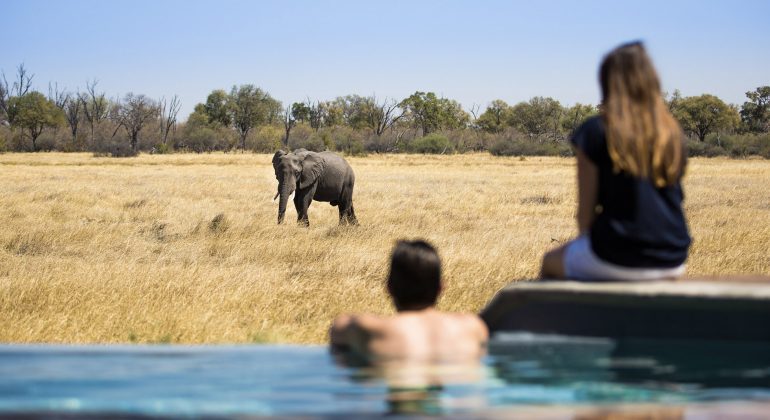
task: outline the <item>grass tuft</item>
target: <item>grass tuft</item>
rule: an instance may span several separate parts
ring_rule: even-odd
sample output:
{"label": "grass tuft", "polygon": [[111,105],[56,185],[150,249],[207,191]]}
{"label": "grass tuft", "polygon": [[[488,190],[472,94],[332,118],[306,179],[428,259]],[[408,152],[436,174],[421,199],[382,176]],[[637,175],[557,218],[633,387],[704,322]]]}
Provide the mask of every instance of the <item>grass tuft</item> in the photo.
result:
{"label": "grass tuft", "polygon": [[208,223],[208,228],[210,232],[216,235],[222,234],[227,231],[230,225],[229,221],[223,213],[219,213]]}

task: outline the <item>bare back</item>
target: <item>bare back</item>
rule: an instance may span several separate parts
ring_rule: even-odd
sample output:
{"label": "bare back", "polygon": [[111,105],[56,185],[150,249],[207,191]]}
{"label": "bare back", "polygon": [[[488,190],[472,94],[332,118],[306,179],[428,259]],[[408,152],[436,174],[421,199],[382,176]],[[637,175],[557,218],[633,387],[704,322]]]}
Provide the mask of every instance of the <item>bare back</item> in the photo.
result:
{"label": "bare back", "polygon": [[476,315],[466,314],[446,313],[431,309],[416,311],[405,311],[390,317],[382,317],[370,315],[357,316],[354,321],[360,331],[359,351],[375,359],[415,359],[438,362],[477,359],[484,355],[488,333],[485,325]]}

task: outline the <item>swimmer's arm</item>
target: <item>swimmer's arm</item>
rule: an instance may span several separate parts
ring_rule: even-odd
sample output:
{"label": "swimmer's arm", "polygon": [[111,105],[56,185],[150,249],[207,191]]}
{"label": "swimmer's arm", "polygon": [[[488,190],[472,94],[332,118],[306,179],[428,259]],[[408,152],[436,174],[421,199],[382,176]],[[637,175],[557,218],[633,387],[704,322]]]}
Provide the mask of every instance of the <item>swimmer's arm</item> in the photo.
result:
{"label": "swimmer's arm", "polygon": [[577,221],[580,235],[588,232],[596,216],[596,208],[598,200],[598,188],[599,180],[598,167],[580,150],[576,148],[577,164],[578,198]]}

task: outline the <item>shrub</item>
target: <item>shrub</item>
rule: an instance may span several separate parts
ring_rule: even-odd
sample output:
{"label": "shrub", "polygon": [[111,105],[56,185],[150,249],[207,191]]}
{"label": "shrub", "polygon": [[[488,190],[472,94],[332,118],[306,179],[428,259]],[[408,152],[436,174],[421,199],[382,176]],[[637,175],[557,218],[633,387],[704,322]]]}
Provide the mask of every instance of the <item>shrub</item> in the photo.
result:
{"label": "shrub", "polygon": [[[289,142],[289,146],[291,150],[302,148],[312,151],[322,151],[326,150],[324,131],[318,132],[314,130],[306,124],[299,124],[292,130]],[[328,134],[326,134],[326,142],[329,142]]]}
{"label": "shrub", "polygon": [[156,143],[151,150],[151,153],[158,154],[167,154],[171,152],[171,149],[169,145],[164,143]]}
{"label": "shrub", "polygon": [[4,125],[0,124],[0,153],[7,151],[7,146],[10,140],[11,135],[10,128]]}
{"label": "shrub", "polygon": [[751,156],[758,156],[766,158],[770,158],[770,133],[764,133],[762,134],[743,134],[721,135],[714,134],[710,135],[702,142],[692,138],[687,140],[688,156],[692,157],[699,156],[707,157],[724,156],[728,156],[736,158],[743,158]]}
{"label": "shrub", "polygon": [[705,142],[701,142],[696,139],[688,139],[687,142],[688,156],[693,157],[712,157],[726,155],[726,151],[721,147],[715,144]]}
{"label": "shrub", "polygon": [[486,145],[491,134],[479,130],[469,129],[460,129],[445,132],[442,134],[445,134],[453,146],[455,151],[462,153],[472,151],[481,151],[486,150]]}
{"label": "shrub", "polygon": [[369,131],[362,135],[363,147],[365,151],[381,153],[403,151],[399,146],[403,146],[402,141],[403,135],[401,135],[395,130],[387,130],[379,136]]}
{"label": "shrub", "polygon": [[551,140],[545,141],[540,141],[523,136],[504,136],[495,140],[489,150],[492,155],[499,156],[572,156],[574,153],[570,144],[566,141],[555,141]]}
{"label": "shrub", "polygon": [[103,142],[98,149],[93,152],[94,157],[102,157],[107,156],[119,158],[126,157],[134,157],[138,155],[138,151],[135,151],[131,149],[130,145],[124,142],[116,141]]}
{"label": "shrub", "polygon": [[246,142],[248,148],[258,153],[269,153],[274,151],[281,147],[284,135],[284,129],[273,125],[265,125],[257,128],[251,131],[248,136]]}
{"label": "shrub", "polygon": [[770,158],[770,133],[754,134],[736,135],[728,136],[723,139],[722,143],[732,157],[737,157],[760,156],[766,158]]}
{"label": "shrub", "polygon": [[409,150],[414,153],[435,154],[440,154],[451,153],[455,150],[447,137],[443,135],[435,133],[430,134],[413,140],[409,146]]}
{"label": "shrub", "polygon": [[333,140],[332,141],[335,150],[342,152],[348,155],[364,155],[364,142],[363,140],[364,134],[361,130],[355,130],[349,127],[340,126],[326,129]]}
{"label": "shrub", "polygon": [[188,127],[185,131],[183,139],[181,143],[182,146],[197,153],[214,150],[217,142],[217,134],[215,130],[207,127]]}

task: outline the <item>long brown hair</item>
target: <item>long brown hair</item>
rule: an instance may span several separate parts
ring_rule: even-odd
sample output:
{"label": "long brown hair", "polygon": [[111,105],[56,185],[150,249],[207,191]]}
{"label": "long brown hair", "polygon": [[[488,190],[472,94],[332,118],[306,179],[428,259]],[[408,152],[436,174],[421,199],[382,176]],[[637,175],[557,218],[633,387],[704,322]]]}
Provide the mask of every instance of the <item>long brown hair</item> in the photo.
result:
{"label": "long brown hair", "polygon": [[605,56],[600,69],[600,81],[603,95],[602,112],[605,124],[608,149],[615,171],[623,171],[640,178],[650,178],[658,188],[671,185],[678,181],[683,171],[685,162],[685,154],[682,131],[678,123],[669,111],[662,97],[659,79],[651,61],[640,41],[619,46]]}

